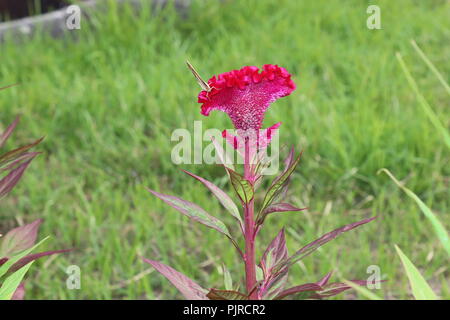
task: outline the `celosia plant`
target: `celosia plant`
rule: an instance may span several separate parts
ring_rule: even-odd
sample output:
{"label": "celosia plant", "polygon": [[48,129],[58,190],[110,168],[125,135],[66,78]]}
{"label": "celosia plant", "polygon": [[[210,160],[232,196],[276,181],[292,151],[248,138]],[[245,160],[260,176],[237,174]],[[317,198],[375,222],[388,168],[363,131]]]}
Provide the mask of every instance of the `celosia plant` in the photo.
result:
{"label": "celosia plant", "polygon": [[[163,275],[188,299],[223,299],[227,300],[242,299],[258,300],[263,299],[308,298],[318,299],[339,294],[351,287],[343,283],[330,283],[331,272],[318,281],[286,288],[288,273],[290,267],[320,247],[341,234],[369,222],[375,218],[366,219],[344,226],[326,234],[289,256],[286,246],[284,228],[279,232],[263,253],[257,265],[256,259],[255,244],[259,232],[263,226],[268,215],[278,212],[297,211],[305,210],[284,202],[291,176],[300,161],[300,155],[295,158],[293,147],[285,161],[285,168],[270,184],[261,203],[255,203],[255,193],[263,176],[265,164],[258,152],[266,149],[275,131],[280,125],[280,122],[267,129],[261,129],[265,113],[270,104],[279,98],[290,95],[296,88],[290,74],[283,68],[276,65],[265,65],[261,71],[258,67],[248,66],[212,77],[206,84],[188,63],[203,89],[198,96],[198,102],[202,104],[201,113],[207,117],[213,109],[227,113],[237,131],[236,137],[223,131],[224,138],[244,157],[243,174],[238,173],[231,164],[223,160],[223,164],[242,207],[243,219],[237,206],[227,194],[211,182],[191,173],[185,172],[206,186],[226,209],[236,218],[242,232],[245,245],[241,248],[224,223],[194,203],[172,196],[149,190],[153,194],[183,214],[194,220],[218,231],[226,236],[236,248],[244,265],[245,275],[245,292],[230,290],[229,286],[225,290],[212,288],[207,290],[176,270],[157,261],[144,259]],[[220,159],[226,159],[221,150],[216,144]],[[353,280],[356,284],[365,285],[366,281]]]}
{"label": "celosia plant", "polygon": [[[68,251],[68,250],[49,251],[38,253],[31,253],[35,248],[46,239],[35,245],[39,227],[42,221],[37,220],[31,223],[11,230],[3,236],[0,233],[0,300],[5,299],[22,299],[25,292],[24,285],[21,281],[34,260],[45,256]],[[39,153],[29,151],[43,140],[41,138],[32,143],[7,152],[0,155],[0,174],[4,173],[4,177],[0,181],[0,198],[4,196],[11,191],[18,182],[31,162]],[[14,130],[18,123],[18,117],[0,136],[0,147],[1,149]]]}

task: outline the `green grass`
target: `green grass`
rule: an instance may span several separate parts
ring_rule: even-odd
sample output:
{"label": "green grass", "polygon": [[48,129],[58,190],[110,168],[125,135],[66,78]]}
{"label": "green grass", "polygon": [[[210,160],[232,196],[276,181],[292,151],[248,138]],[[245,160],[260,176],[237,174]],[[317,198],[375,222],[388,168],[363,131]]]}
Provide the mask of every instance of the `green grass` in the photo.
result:
{"label": "green grass", "polygon": [[[450,8],[447,1],[277,1],[247,0],[197,3],[183,20],[170,8],[153,15],[142,9],[137,17],[132,11],[111,7],[104,16],[94,17],[92,26],[82,19],[82,29],[56,41],[41,34],[23,44],[11,39],[2,44],[0,78],[3,85],[21,82],[20,86],[0,92],[1,126],[6,126],[20,112],[23,121],[9,144],[21,144],[43,135],[47,137],[40,148],[44,153],[36,159],[12,194],[2,202],[1,231],[22,222],[44,217],[41,236],[52,235],[45,248],[77,248],[74,252],[36,262],[27,275],[27,299],[130,299],[181,298],[168,282],[141,261],[140,256],[162,261],[183,272],[205,287],[223,287],[221,261],[225,262],[235,283],[243,281],[243,269],[233,248],[220,234],[188,220],[148,193],[145,187],[177,195],[194,202],[225,221],[236,236],[238,231],[233,220],[200,184],[180,171],[181,167],[171,164],[171,132],[178,127],[192,130],[193,120],[203,120],[203,128],[231,128],[231,123],[225,115],[217,112],[206,118],[200,115],[196,98],[199,88],[183,62],[188,58],[204,77],[248,65],[279,64],[293,73],[298,88],[291,96],[274,103],[267,113],[265,127],[282,120],[280,139],[284,143],[304,150],[303,159],[292,181],[290,200],[294,205],[310,207],[307,213],[290,213],[269,216],[257,246],[261,251],[283,225],[287,225],[287,239],[290,252],[322,234],[342,225],[374,215],[380,216],[377,220],[330,243],[292,268],[290,279],[291,284],[314,281],[333,269],[337,279],[367,279],[366,267],[377,264],[388,280],[376,294],[389,299],[412,298],[408,281],[393,246],[398,243],[441,297],[450,298],[448,257],[418,207],[384,175],[375,174],[381,168],[388,168],[424,201],[448,228],[450,208],[450,151],[421,107],[403,73],[395,54],[399,51],[423,95],[445,127],[449,128],[450,112],[446,90],[409,43],[413,38],[446,80],[450,72],[448,15]],[[182,167],[223,186],[225,173],[216,166],[187,165]],[[366,6],[375,3],[381,6],[382,30],[366,29]],[[67,290],[65,268],[73,264],[80,266],[82,274],[82,290]],[[339,298],[364,297],[352,292]]]}

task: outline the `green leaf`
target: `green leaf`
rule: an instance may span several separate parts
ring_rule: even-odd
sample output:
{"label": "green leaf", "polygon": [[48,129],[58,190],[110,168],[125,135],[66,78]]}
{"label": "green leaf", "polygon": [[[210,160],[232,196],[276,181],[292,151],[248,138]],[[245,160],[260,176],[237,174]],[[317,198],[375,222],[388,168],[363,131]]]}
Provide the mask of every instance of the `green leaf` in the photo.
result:
{"label": "green leaf", "polygon": [[18,261],[23,258],[29,254],[36,248],[48,239],[50,237],[46,237],[38,243],[32,247],[23,251],[20,253],[12,257],[8,260],[1,266],[0,267],[0,278],[6,274],[10,268],[12,266]]}
{"label": "green leaf", "polygon": [[396,56],[405,75],[406,79],[416,96],[418,101],[424,112],[437,131],[441,134],[448,148],[450,148],[450,133],[446,127],[441,121],[433,109],[425,98],[420,91],[418,86],[405,63],[400,53],[397,51]]}
{"label": "green leaf", "polygon": [[409,280],[411,286],[412,292],[416,300],[438,300],[438,298],[418,270],[405,254],[401,250],[396,244],[395,248],[401,260]]}
{"label": "green leaf", "polygon": [[387,174],[397,185],[399,187],[411,198],[415,201],[425,216],[430,222],[438,238],[442,244],[448,255],[450,255],[450,243],[449,236],[445,228],[438,218],[424,202],[412,191],[401,184],[389,170],[383,168],[378,171],[378,173],[383,172]]}
{"label": "green leaf", "polygon": [[383,299],[369,290],[362,286],[350,281],[344,279],[344,280],[341,281],[352,288],[360,294],[370,300],[383,300]]}
{"label": "green leaf", "polygon": [[291,162],[286,170],[272,182],[272,183],[264,198],[262,206],[260,211],[258,214],[257,220],[263,221],[264,220],[262,216],[264,211],[283,190],[283,187],[289,182],[289,178],[296,168],[299,162],[301,157],[301,152],[300,155],[294,160],[296,161]]}
{"label": "green leaf", "polygon": [[226,168],[227,172],[229,173],[231,182],[235,191],[242,202],[242,203],[247,204],[253,199],[254,195],[254,190],[252,185],[248,180],[244,179],[241,175],[234,171],[228,168]]}
{"label": "green leaf", "polygon": [[13,273],[7,278],[5,279],[0,288],[0,300],[10,300],[16,290],[19,286],[22,280],[29,269],[34,262],[35,261],[32,261],[20,269]]}

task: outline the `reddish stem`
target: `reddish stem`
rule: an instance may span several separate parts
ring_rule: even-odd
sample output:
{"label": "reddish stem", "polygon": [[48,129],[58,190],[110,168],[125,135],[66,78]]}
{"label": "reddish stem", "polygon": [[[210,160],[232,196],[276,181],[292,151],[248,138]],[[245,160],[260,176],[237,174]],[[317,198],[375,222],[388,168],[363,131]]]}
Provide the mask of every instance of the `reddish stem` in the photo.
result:
{"label": "reddish stem", "polygon": [[[245,262],[246,284],[247,292],[250,293],[249,299],[254,300],[258,299],[257,291],[254,288],[256,284],[256,274],[255,251],[255,233],[254,210],[254,198],[244,205],[244,225],[245,234],[244,232],[245,244]],[[251,169],[249,145],[248,139],[246,139],[245,144],[244,169],[244,178],[253,184],[254,177]]]}

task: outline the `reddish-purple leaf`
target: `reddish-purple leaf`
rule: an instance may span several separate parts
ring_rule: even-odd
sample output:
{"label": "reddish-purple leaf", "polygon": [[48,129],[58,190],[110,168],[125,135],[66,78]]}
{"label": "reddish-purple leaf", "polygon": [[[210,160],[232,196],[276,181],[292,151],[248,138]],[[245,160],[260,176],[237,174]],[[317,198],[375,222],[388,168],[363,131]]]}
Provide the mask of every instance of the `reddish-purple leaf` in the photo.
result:
{"label": "reddish-purple leaf", "polygon": [[260,295],[266,298],[270,298],[275,296],[282,291],[287,280],[288,274],[288,268],[285,268],[282,272],[278,272],[278,274],[274,275],[271,274],[272,267],[287,258],[288,254],[287,248],[286,246],[284,228],[282,228],[275,238],[274,238],[265,251],[261,259],[260,266],[263,271],[264,277],[266,279],[263,283],[260,290]]}
{"label": "reddish-purple leaf", "polygon": [[328,282],[333,272],[331,271],[327,273],[322,279],[317,282],[316,283],[320,286],[322,287],[326,285]]}
{"label": "reddish-purple leaf", "polygon": [[186,173],[199,181],[205,185],[216,197],[220,202],[239,222],[241,226],[243,226],[243,222],[240,215],[239,211],[236,205],[230,197],[222,190],[214,184],[211,182],[205,179],[185,170],[182,170]]}
{"label": "reddish-purple leaf", "polygon": [[[16,127],[19,122],[19,117],[16,117],[16,118],[12,124],[4,131],[0,137],[0,148],[3,147],[3,146]],[[5,88],[0,88],[0,90],[3,89]]]}
{"label": "reddish-purple leaf", "polygon": [[266,276],[270,273],[272,267],[276,265],[283,260],[286,259],[288,254],[286,245],[285,238],[284,228],[282,228],[275,238],[274,238],[265,251],[261,259],[260,264]]}
{"label": "reddish-purple leaf", "polygon": [[34,245],[36,240],[39,227],[43,220],[39,219],[26,225],[15,228],[6,233],[4,237],[0,239],[1,244],[0,249],[0,257],[6,257],[11,256],[19,252],[30,248]]}
{"label": "reddish-purple leaf", "polygon": [[210,299],[211,300],[248,300],[248,296],[240,292],[231,290],[223,290],[215,289],[211,288],[206,297]]}
{"label": "reddish-purple leaf", "polygon": [[170,281],[183,295],[186,299],[191,300],[207,300],[206,295],[208,291],[200,286],[191,279],[172,268],[160,262],[147,259],[143,260],[151,265],[160,273]]}
{"label": "reddish-purple leaf", "polygon": [[13,170],[6,176],[2,179],[0,181],[0,198],[2,197],[11,191],[18,182],[25,171],[33,159],[32,157],[31,159],[23,163],[19,166]]}
{"label": "reddish-purple leaf", "polygon": [[35,157],[41,153],[37,152],[25,152],[10,162],[3,165],[0,165],[0,171],[8,171],[12,170],[17,166],[24,161]]}
{"label": "reddish-purple leaf", "polygon": [[[326,285],[322,287],[322,289],[318,291],[311,296],[311,298],[319,299],[334,296],[352,288],[352,287],[344,283],[341,283],[338,282],[334,283],[326,284]],[[350,281],[354,283],[361,286],[366,286],[369,282],[370,281],[362,280],[352,280]]]}
{"label": "reddish-purple leaf", "polygon": [[260,215],[256,223],[259,225],[263,224],[265,219],[269,214],[277,212],[285,212],[302,211],[308,209],[306,208],[299,208],[292,205],[288,203],[277,203],[269,205]]}
{"label": "reddish-purple leaf", "polygon": [[64,250],[59,250],[49,251],[33,254],[28,255],[21,259],[11,266],[8,272],[14,272],[21,268],[32,261],[36,260],[43,257],[66,252],[72,251],[72,249],[62,249]]}
{"label": "reddish-purple leaf", "polygon": [[218,219],[212,216],[203,209],[197,205],[188,201],[181,199],[177,197],[163,194],[157,192],[150,189],[147,190],[166,203],[180,212],[193,220],[203,224],[220,232],[226,235],[227,237],[232,238],[226,226]]}
{"label": "reddish-purple leaf", "polygon": [[310,254],[317,249],[328,242],[334,239],[341,234],[348,231],[367,223],[375,219],[376,217],[365,219],[345,226],[337,229],[324,235],[318,239],[310,243],[299,250],[294,254],[290,257],[282,261],[275,266],[274,267],[274,272],[278,272],[284,268],[284,267],[288,267]]}
{"label": "reddish-purple leaf", "polygon": [[0,155],[0,165],[2,165],[11,161],[15,159],[35,146],[41,142],[45,138],[43,137],[40,138],[32,143],[18,148],[8,152],[2,155]]}
{"label": "reddish-purple leaf", "polygon": [[301,285],[297,286],[287,289],[283,291],[277,296],[273,299],[276,300],[280,300],[286,298],[287,296],[294,295],[298,295],[299,293],[312,292],[320,291],[323,288],[315,283],[308,283]]}

